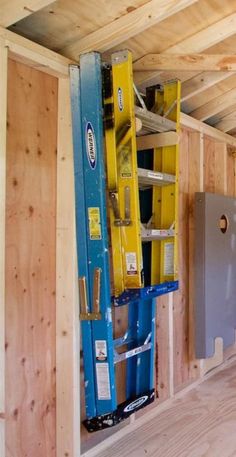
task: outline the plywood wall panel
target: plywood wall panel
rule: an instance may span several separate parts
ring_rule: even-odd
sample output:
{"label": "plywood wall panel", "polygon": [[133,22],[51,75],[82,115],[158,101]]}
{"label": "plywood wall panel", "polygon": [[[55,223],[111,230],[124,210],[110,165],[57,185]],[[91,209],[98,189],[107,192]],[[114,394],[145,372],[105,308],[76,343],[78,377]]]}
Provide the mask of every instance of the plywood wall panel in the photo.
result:
{"label": "plywood wall panel", "polygon": [[57,109],[57,79],[15,62],[10,61],[9,68],[7,158],[6,218],[6,399],[6,437],[7,457],[56,457],[55,399],[56,368],[55,361],[55,270],[56,248],[55,242],[56,186]]}
{"label": "plywood wall panel", "polygon": [[235,158],[233,157],[231,151],[227,152],[227,195],[231,196],[235,196],[236,195],[235,182]]}

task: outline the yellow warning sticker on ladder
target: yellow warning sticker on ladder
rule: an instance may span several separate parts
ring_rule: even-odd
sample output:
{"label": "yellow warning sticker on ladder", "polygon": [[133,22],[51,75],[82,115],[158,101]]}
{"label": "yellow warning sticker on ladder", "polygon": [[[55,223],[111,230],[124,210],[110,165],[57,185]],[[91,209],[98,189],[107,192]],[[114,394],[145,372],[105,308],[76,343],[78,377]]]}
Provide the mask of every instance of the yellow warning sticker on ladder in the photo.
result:
{"label": "yellow warning sticker on ladder", "polygon": [[122,146],[120,149],[119,154],[120,152],[120,176],[123,178],[131,178],[132,176],[132,167],[131,154],[130,147],[126,146]]}
{"label": "yellow warning sticker on ladder", "polygon": [[98,207],[89,207],[88,209],[89,227],[89,231],[90,239],[93,240],[100,240],[101,238],[101,233],[100,214],[100,208]]}

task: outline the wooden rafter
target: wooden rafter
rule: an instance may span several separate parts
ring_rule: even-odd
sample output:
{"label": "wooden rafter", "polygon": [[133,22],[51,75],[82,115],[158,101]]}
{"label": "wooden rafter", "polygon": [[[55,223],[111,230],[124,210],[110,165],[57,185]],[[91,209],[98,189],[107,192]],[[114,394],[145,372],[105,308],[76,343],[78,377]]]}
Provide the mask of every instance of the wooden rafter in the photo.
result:
{"label": "wooden rafter", "polygon": [[214,123],[214,127],[224,132],[228,132],[236,128],[236,104],[231,107],[232,108],[232,112],[229,114],[223,117],[215,124]]}
{"label": "wooden rafter", "polygon": [[181,92],[181,98],[183,102],[209,88],[230,77],[233,73],[217,72],[205,72],[196,75],[193,77],[187,80],[182,83]]}
{"label": "wooden rafter", "polygon": [[[236,26],[236,13],[233,13],[225,18],[220,20],[212,25],[202,30],[174,45],[165,50],[165,53],[171,54],[186,53],[198,53],[203,51],[213,46],[235,34]],[[140,72],[136,73],[135,80],[137,84],[143,87],[146,87],[154,83],[155,83],[156,78],[160,72],[151,71],[149,72]],[[135,61],[138,62],[139,60]]]}
{"label": "wooden rafter", "polygon": [[180,67],[182,71],[195,71],[232,72],[236,72],[236,55],[230,55],[222,54],[218,55],[206,54],[169,54],[162,53],[160,54],[148,54],[134,63],[134,71],[179,71]]}
{"label": "wooden rafter", "polygon": [[205,104],[201,106],[195,110],[191,112],[191,116],[195,118],[196,119],[203,121],[219,113],[228,107],[231,106],[236,103],[236,88],[234,88],[230,90],[217,97]]}
{"label": "wooden rafter", "polygon": [[78,59],[79,55],[82,53],[94,50],[102,52],[106,51],[128,39],[133,37],[154,25],[175,14],[185,8],[195,3],[200,0],[151,0],[143,5],[113,21],[96,31],[86,36],[80,40],[64,48],[62,52],[64,55],[73,59]]}
{"label": "wooden rafter", "polygon": [[35,12],[51,4],[55,0],[0,0],[0,26],[7,27],[17,22]]}

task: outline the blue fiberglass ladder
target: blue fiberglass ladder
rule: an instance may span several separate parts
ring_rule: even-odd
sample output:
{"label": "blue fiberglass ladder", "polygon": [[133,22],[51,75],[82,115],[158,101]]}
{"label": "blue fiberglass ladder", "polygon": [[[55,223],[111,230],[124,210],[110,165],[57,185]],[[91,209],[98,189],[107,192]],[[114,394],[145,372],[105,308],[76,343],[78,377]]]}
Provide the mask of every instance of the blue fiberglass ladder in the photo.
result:
{"label": "blue fiberglass ladder", "polygon": [[[77,243],[82,335],[85,380],[86,428],[91,432],[111,427],[154,400],[154,361],[155,339],[155,297],[176,289],[179,283],[175,282],[157,286],[126,289],[117,297],[112,297],[107,220],[107,187],[104,136],[104,74],[108,75],[112,73],[109,67],[102,65],[100,54],[93,52],[80,56],[80,67],[70,66],[73,137],[76,208],[76,225]],[[128,327],[124,337],[113,339],[112,306],[129,306]],[[127,359],[126,401],[118,406],[117,402],[116,379],[115,368],[118,363]]]}

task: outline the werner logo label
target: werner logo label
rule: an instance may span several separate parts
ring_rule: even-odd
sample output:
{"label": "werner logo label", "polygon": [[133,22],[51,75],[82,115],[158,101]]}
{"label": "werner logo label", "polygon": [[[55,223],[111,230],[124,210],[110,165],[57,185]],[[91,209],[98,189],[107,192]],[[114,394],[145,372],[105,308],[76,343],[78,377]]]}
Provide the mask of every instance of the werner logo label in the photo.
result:
{"label": "werner logo label", "polygon": [[86,148],[88,160],[91,168],[94,170],[96,166],[96,157],[97,153],[96,148],[96,143],[94,131],[92,124],[89,121],[86,125]]}
{"label": "werner logo label", "polygon": [[122,112],[124,107],[123,100],[123,92],[121,88],[119,86],[118,91],[118,103],[119,111]]}
{"label": "werner logo label", "polygon": [[124,412],[130,412],[136,409],[146,402],[148,398],[148,396],[145,396],[141,397],[135,400],[124,408]]}

